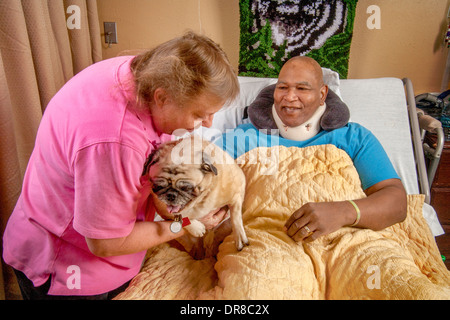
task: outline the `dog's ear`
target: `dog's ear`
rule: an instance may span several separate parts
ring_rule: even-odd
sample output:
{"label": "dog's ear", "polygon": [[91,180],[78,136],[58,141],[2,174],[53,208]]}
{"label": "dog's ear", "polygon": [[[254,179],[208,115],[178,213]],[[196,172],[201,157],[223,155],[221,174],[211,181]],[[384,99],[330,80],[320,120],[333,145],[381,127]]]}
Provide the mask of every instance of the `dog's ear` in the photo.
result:
{"label": "dog's ear", "polygon": [[217,168],[213,165],[211,160],[209,156],[205,153],[203,151],[202,155],[202,159],[201,170],[205,172],[211,172],[215,174],[213,175],[217,175],[218,173]]}
{"label": "dog's ear", "polygon": [[201,170],[205,172],[211,172],[215,174],[213,175],[217,175],[218,174],[217,169],[215,166],[209,163],[202,163],[201,166]]}
{"label": "dog's ear", "polygon": [[150,167],[154,164],[159,161],[160,155],[160,150],[161,149],[157,148],[153,150],[148,157],[144,165],[142,176],[146,175],[148,172]]}

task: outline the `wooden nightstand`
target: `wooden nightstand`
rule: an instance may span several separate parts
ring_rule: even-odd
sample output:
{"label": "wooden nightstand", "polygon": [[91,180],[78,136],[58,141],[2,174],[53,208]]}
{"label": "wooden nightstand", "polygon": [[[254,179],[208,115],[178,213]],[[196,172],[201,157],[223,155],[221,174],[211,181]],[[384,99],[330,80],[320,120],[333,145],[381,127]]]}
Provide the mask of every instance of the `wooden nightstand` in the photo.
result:
{"label": "wooden nightstand", "polygon": [[[448,269],[450,269],[450,141],[446,141],[433,182],[431,186],[431,204],[436,211],[440,222],[446,234],[436,237],[436,241],[442,255],[446,257],[445,263]],[[430,146],[437,140],[435,136],[427,133],[425,140]]]}

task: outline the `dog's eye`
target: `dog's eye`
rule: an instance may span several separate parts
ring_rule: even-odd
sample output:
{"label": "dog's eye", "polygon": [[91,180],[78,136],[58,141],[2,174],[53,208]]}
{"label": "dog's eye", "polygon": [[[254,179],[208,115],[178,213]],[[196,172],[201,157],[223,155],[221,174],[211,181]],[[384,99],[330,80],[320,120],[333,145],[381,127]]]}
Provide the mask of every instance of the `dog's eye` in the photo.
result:
{"label": "dog's eye", "polygon": [[186,181],[177,181],[176,186],[179,190],[186,192],[191,192],[194,188],[194,186],[190,183]]}
{"label": "dog's eye", "polygon": [[157,188],[164,188],[168,186],[169,184],[169,183],[166,179],[162,178],[156,178],[151,182],[153,182],[153,186]]}

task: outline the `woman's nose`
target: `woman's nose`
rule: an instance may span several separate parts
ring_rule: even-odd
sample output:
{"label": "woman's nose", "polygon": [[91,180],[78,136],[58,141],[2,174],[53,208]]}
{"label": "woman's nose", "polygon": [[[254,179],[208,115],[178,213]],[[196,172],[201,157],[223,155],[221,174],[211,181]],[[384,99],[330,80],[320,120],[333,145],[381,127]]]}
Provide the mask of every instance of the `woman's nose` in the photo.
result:
{"label": "woman's nose", "polygon": [[212,122],[213,122],[214,115],[210,115],[209,117],[208,115],[208,118],[202,121],[202,126],[209,128],[212,126]]}

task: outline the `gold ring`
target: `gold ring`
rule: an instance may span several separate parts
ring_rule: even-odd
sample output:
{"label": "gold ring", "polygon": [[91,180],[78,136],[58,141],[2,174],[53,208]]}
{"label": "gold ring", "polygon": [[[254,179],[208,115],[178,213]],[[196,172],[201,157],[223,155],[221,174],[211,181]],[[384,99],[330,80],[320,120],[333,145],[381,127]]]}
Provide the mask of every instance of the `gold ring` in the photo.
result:
{"label": "gold ring", "polygon": [[305,225],[303,228],[307,231],[307,236],[309,236],[313,233],[309,228],[309,227]]}

